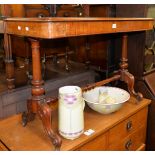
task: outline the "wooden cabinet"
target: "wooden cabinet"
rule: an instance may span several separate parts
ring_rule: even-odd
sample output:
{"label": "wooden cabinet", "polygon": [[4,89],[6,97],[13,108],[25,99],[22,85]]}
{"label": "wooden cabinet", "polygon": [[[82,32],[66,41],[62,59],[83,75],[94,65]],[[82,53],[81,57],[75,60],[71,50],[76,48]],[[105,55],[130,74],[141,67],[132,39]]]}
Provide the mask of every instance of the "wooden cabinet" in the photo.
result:
{"label": "wooden cabinet", "polygon": [[92,140],[78,149],[83,151],[86,150],[101,150],[122,151],[133,150],[131,151],[138,150],[145,150],[145,141],[147,117],[147,108],[145,108],[123,121],[118,124],[105,133]]}
{"label": "wooden cabinet", "polygon": [[[94,133],[88,136],[83,134],[78,138],[74,140],[69,140],[62,138],[62,145],[60,149],[61,150],[93,151],[114,150],[125,150],[123,151],[130,150],[139,151],[145,150],[146,129],[147,123],[148,106],[151,100],[144,99],[137,104],[135,98],[131,97],[129,101],[118,111],[114,113],[107,115],[102,115],[92,110],[86,106],[85,111],[85,131],[89,129],[94,130]],[[0,124],[0,134],[0,140],[11,150],[53,150],[53,147],[51,143],[45,133],[39,119],[35,119],[34,121],[29,123],[26,127],[22,127],[21,122],[21,115],[17,115],[1,121]],[[54,129],[57,133],[57,108],[54,110],[53,108],[53,123]],[[0,146],[1,150],[6,147],[1,144]]]}

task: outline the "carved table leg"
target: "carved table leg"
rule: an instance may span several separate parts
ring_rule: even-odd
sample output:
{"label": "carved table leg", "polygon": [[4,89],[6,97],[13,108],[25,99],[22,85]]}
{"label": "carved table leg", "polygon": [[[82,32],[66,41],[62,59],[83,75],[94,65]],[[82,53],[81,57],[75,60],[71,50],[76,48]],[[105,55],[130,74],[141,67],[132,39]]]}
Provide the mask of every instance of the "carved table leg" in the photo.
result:
{"label": "carved table leg", "polygon": [[130,92],[130,94],[134,96],[134,98],[135,96],[138,101],[142,100],[143,96],[142,94],[138,92],[137,94],[134,90],[134,85],[135,79],[134,81],[134,76],[126,70],[125,71],[121,71],[121,80],[127,83],[129,92]]}
{"label": "carved table leg", "polygon": [[[33,108],[34,109],[32,105],[33,103],[31,99],[27,101],[27,106],[28,112],[26,113],[27,112],[23,112],[22,117],[22,125],[25,126],[26,126],[28,122],[34,120],[35,116],[35,112],[34,114],[33,110],[34,112]],[[35,107],[37,104],[34,104]]]}
{"label": "carved table leg", "polygon": [[27,104],[28,112],[26,113],[24,112],[22,116],[22,121],[24,126],[26,125],[28,121],[30,121],[34,119],[35,114],[38,114],[42,121],[42,122],[47,134],[55,147],[55,150],[60,150],[61,142],[61,140],[59,136],[53,132],[51,124],[51,109],[48,105],[45,97],[44,82],[42,79],[41,74],[40,54],[39,45],[39,41],[34,39],[29,39],[31,43],[32,51],[32,68],[33,72],[32,87],[32,99],[30,100],[28,100]]}
{"label": "carved table leg", "polygon": [[41,72],[40,59],[39,42],[39,41],[31,39],[30,42],[31,40],[32,54],[32,68],[33,72],[32,87],[31,91],[32,95],[32,99],[27,101],[27,107],[28,111],[27,113],[23,113],[22,117],[23,121],[23,123],[24,127],[27,123],[27,122],[32,120],[34,119],[30,119],[32,115],[35,115],[33,114],[37,113],[37,105],[42,99],[43,101],[45,97],[44,94],[45,92],[43,87],[43,83],[44,83],[41,77]]}
{"label": "carved table leg", "polygon": [[127,67],[128,69],[128,65],[127,60],[128,62],[127,55],[127,35],[125,34],[123,35],[122,46],[122,56],[120,66],[120,70],[121,80],[125,82],[126,84],[127,82],[128,88],[128,89],[131,94],[132,95],[136,97],[138,101],[142,99],[143,97],[144,96],[140,93],[136,93],[134,90],[134,81],[135,83],[134,76],[130,73],[128,72]]}
{"label": "carved table leg", "polygon": [[5,57],[6,69],[7,85],[9,90],[13,89],[14,87],[15,89],[15,85],[14,80],[15,82],[14,75],[15,75],[14,70],[14,62],[12,58],[11,42],[11,36],[5,33],[4,34],[4,41]]}
{"label": "carved table leg", "polygon": [[55,134],[51,128],[52,114],[51,116],[52,112],[47,103],[43,103],[45,104],[39,104],[38,107],[38,113],[40,117],[40,119],[41,119],[46,132],[48,136],[52,142],[55,147],[55,150],[60,150],[61,144],[62,142],[60,137],[56,134]]}

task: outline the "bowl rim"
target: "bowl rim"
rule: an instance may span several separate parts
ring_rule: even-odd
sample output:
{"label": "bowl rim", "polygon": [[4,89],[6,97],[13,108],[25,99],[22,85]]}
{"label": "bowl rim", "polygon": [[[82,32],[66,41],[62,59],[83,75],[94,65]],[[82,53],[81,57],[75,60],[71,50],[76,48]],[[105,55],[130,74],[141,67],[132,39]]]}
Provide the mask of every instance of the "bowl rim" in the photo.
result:
{"label": "bowl rim", "polygon": [[[127,91],[123,89],[118,87],[106,86],[98,86],[100,87],[95,87],[94,89],[102,87],[110,88],[119,89],[122,91],[124,91],[127,95],[128,93],[128,98],[126,99],[122,102],[118,102],[110,104],[108,103],[104,103],[92,102],[87,100],[83,97],[84,100],[89,104],[102,105],[112,105],[121,104],[126,102],[130,99],[130,95],[128,91],[127,93]],[[90,91],[93,90],[92,88]],[[87,93],[89,91],[88,89]],[[83,94],[85,93],[84,91]]]}

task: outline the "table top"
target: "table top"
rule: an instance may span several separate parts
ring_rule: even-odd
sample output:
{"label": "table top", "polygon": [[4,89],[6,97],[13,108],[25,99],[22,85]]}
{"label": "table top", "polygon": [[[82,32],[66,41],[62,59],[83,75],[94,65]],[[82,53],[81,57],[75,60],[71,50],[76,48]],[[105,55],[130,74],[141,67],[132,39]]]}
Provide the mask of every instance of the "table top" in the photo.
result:
{"label": "table top", "polygon": [[39,18],[35,17],[31,17],[27,18],[29,17],[24,18],[18,17],[14,17],[10,18],[6,18],[5,21],[30,21],[37,22],[35,21],[42,22],[55,22],[59,21],[63,22],[68,21],[68,22],[73,21],[79,21],[77,22],[82,21],[138,21],[136,20],[140,21],[144,21],[153,20],[153,18],[124,18],[108,17],[43,17]]}
{"label": "table top", "polygon": [[[21,123],[21,115],[16,115],[9,118],[0,121],[0,140],[11,150],[53,150],[54,148],[48,137],[46,135],[43,127],[41,122],[42,121],[37,118],[33,121],[28,123],[26,127],[23,127]],[[122,121],[126,119],[130,116],[136,113],[140,110],[147,106],[150,102],[151,101],[147,99],[143,99],[139,104],[135,104],[136,100],[135,98],[131,97],[129,101],[124,104],[122,108],[118,111],[114,113],[107,115],[103,115],[96,112],[90,109],[90,108],[86,106],[84,112],[84,130],[92,129],[95,131],[92,135],[88,136],[87,137],[84,133],[78,138],[74,140],[69,140],[62,138],[62,145],[60,149],[61,150],[75,150],[79,147],[101,134],[106,132],[108,130]],[[56,106],[55,109],[53,107],[52,120],[52,127],[55,132],[57,132],[58,118],[57,116],[58,114]]]}
{"label": "table top", "polygon": [[8,18],[4,20],[4,21],[6,25],[6,33],[16,35],[32,37],[41,38],[51,39],[54,38],[71,37],[76,36],[91,35],[102,34],[115,33],[124,32],[143,31],[148,30],[153,28],[153,22],[154,22],[153,18],[102,18],[96,17],[98,18],[91,17],[87,18],[81,17],[49,17],[46,17],[42,18]]}

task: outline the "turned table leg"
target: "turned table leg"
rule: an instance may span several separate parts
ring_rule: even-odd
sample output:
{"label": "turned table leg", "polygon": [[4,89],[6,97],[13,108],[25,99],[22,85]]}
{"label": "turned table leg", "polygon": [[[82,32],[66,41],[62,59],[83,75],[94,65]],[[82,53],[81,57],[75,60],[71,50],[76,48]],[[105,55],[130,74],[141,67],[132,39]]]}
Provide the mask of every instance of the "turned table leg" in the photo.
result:
{"label": "turned table leg", "polygon": [[14,62],[12,58],[12,54],[11,41],[11,36],[8,34],[4,33],[4,42],[5,56],[6,70],[6,74],[7,86],[9,90],[14,89],[15,87],[15,80],[14,75],[15,77],[14,66]]}
{"label": "turned table leg", "polygon": [[35,118],[35,114],[38,114],[40,118],[41,119],[46,132],[55,147],[55,150],[59,150],[61,145],[61,140],[59,136],[53,132],[51,122],[52,112],[45,97],[44,82],[42,79],[41,74],[42,76],[41,71],[40,54],[39,45],[39,41],[34,39],[29,39],[31,43],[32,53],[32,68],[33,72],[32,85],[31,94],[32,92],[32,97],[27,103],[28,112],[27,113],[25,112],[23,113],[22,118],[23,125],[24,127],[27,123]]}
{"label": "turned table leg", "polygon": [[120,65],[120,70],[121,80],[125,82],[126,84],[127,82],[128,88],[128,89],[131,95],[135,96],[138,99],[136,100],[141,100],[143,97],[144,96],[140,93],[138,92],[137,94],[134,90],[134,84],[135,80],[133,75],[132,74],[128,72],[128,66],[127,51],[127,40],[128,36],[125,34],[123,35],[122,46],[122,53]]}

